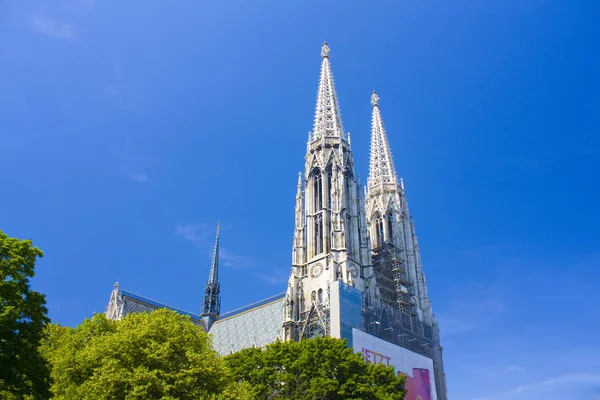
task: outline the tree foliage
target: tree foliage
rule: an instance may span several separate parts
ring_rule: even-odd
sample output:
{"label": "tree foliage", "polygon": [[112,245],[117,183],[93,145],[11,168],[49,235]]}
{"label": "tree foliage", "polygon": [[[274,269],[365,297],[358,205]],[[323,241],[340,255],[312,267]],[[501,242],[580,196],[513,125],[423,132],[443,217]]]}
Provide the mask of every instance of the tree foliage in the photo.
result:
{"label": "tree foliage", "polygon": [[393,368],[367,363],[362,357],[346,346],[345,340],[330,338],[319,338],[298,342],[277,342],[268,346],[264,350],[252,348],[243,350],[225,358],[227,364],[230,368],[235,381],[249,383],[254,397],[260,399],[323,399],[400,400],[404,398],[404,377],[395,375]]}
{"label": "tree foliage", "polygon": [[129,314],[119,321],[108,320],[104,314],[98,314],[74,328],[51,325],[48,330],[48,337],[43,345],[43,352],[52,365],[53,393],[56,399],[145,399],[171,399],[242,398],[247,389],[244,385],[228,386],[229,376],[223,361],[212,348],[208,335],[199,327],[193,324],[189,317],[164,309],[149,313]]}
{"label": "tree foliage", "polygon": [[48,322],[46,303],[44,295],[30,289],[30,279],[34,276],[36,259],[43,256],[42,250],[33,246],[31,241],[11,238],[0,230],[0,397],[5,398],[26,398],[39,399],[48,398],[50,385],[49,372],[45,361],[38,351],[40,341],[43,337],[44,327]]}

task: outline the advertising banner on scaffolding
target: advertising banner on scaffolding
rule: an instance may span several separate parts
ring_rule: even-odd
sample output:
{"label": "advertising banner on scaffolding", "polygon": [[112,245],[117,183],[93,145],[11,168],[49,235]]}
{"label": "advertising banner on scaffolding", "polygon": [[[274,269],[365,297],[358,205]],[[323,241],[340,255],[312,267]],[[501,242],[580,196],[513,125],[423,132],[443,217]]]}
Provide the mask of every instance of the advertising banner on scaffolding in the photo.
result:
{"label": "advertising banner on scaffolding", "polygon": [[416,353],[375,337],[353,327],[352,332],[352,342],[354,350],[362,354],[366,361],[376,364],[382,364],[394,367],[397,374],[402,374],[406,375],[405,387],[408,392],[404,400],[437,400],[434,375],[433,360],[422,355]]}

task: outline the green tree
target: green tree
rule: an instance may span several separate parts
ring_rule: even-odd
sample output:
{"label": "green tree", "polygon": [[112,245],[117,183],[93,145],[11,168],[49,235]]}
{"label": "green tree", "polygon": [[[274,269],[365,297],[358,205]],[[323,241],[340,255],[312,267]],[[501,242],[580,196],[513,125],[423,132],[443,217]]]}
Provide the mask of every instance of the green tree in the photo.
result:
{"label": "green tree", "polygon": [[400,400],[404,398],[404,377],[395,375],[393,368],[367,363],[362,357],[346,346],[346,341],[332,338],[318,338],[299,342],[277,342],[267,346],[264,350],[252,348],[243,350],[225,358],[235,381],[249,383],[255,398],[262,399],[323,399]]}
{"label": "green tree", "polygon": [[34,275],[35,264],[38,257],[42,257],[43,253],[39,248],[33,247],[31,241],[11,238],[0,230],[0,397],[20,399],[25,397],[35,399],[48,398],[50,385],[49,370],[45,361],[38,350],[44,331],[44,327],[48,322],[46,303],[44,295],[30,289],[30,280]]}
{"label": "green tree", "polygon": [[48,330],[48,336],[42,347],[43,352],[51,364],[53,382],[52,391],[56,399],[145,399],[179,399],[234,398],[235,393],[240,393],[240,399],[247,390],[243,385],[228,386],[230,379],[224,362],[212,348],[209,336],[199,327],[193,324],[188,316],[183,316],[173,311],[164,309],[149,313],[129,314],[119,321],[108,320],[104,314],[98,314],[74,328],[51,325]]}

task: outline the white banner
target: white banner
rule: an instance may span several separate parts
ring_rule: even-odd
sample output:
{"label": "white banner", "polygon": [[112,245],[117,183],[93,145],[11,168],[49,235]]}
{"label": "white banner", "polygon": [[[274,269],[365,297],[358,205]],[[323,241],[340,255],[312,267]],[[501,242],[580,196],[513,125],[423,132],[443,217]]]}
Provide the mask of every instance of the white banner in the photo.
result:
{"label": "white banner", "polygon": [[434,375],[433,360],[424,356],[398,346],[356,329],[352,329],[353,344],[353,348],[358,352],[362,354],[366,361],[376,364],[393,365],[397,374],[403,374],[407,375],[406,388],[409,392],[404,400],[437,400]]}

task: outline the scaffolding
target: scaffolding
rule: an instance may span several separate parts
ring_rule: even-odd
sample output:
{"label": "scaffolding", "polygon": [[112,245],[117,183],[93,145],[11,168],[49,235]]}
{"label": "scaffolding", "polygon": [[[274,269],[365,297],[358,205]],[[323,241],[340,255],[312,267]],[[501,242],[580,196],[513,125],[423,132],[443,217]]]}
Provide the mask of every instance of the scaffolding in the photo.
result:
{"label": "scaffolding", "polygon": [[379,246],[372,249],[372,258],[375,274],[375,279],[380,293],[381,299],[384,303],[397,308],[401,311],[405,311],[409,313],[414,313],[415,303],[412,291],[412,284],[408,278],[404,258],[403,250],[390,243],[384,242]]}
{"label": "scaffolding", "polygon": [[404,249],[400,248],[389,242],[384,242],[372,249],[372,259],[377,287],[379,291],[379,298],[373,299],[363,292],[361,315],[363,327],[366,332],[386,341],[431,358],[433,354],[434,342],[432,326],[422,322],[416,311],[416,304],[413,292],[413,284],[409,279],[406,266]]}
{"label": "scaffolding", "polygon": [[433,336],[433,331],[431,326],[421,321],[416,314],[399,309],[395,306],[386,303],[380,300],[368,299],[367,295],[363,293],[361,312],[362,320],[362,325],[365,332],[381,339],[397,345],[427,357],[432,358],[435,338]]}

